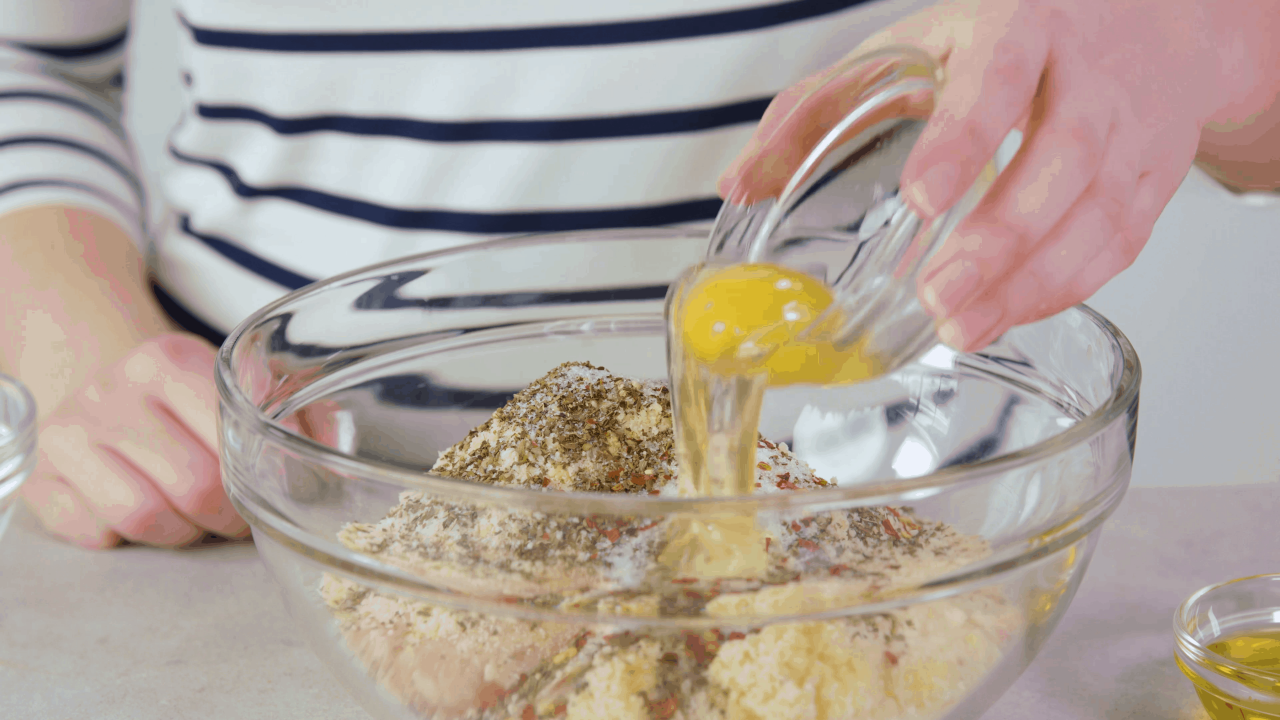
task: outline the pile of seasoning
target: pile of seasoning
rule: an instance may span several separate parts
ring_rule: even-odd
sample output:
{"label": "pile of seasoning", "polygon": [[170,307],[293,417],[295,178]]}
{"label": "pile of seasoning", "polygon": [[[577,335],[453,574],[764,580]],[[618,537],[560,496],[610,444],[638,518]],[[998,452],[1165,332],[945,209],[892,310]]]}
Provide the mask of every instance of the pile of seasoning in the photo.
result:
{"label": "pile of seasoning", "polygon": [[[453,610],[372,590],[330,574],[320,588],[354,656],[385,689],[425,718],[480,720],[567,718],[571,720],[753,720],[780,717],[924,717],[962,698],[992,667],[1021,618],[996,591],[983,591],[877,615],[812,622],[732,626],[732,618],[792,615],[850,606],[972,563],[990,552],[984,540],[914,515],[908,508],[874,507],[760,519],[769,563],[762,577],[712,580],[672,577],[657,560],[671,528],[665,518],[568,515],[448,502],[412,490],[378,523],[349,523],[338,536],[345,546],[417,575],[437,587],[564,613],[565,621],[537,622],[486,613]],[[586,363],[565,363],[525,389],[463,440],[441,454],[433,472],[473,482],[562,492],[677,494],[670,397],[662,383],[621,378]],[[760,438],[757,445],[756,493],[803,492],[829,486],[783,445]],[[726,617],[725,627],[712,630],[636,630],[618,618],[701,618]]]}

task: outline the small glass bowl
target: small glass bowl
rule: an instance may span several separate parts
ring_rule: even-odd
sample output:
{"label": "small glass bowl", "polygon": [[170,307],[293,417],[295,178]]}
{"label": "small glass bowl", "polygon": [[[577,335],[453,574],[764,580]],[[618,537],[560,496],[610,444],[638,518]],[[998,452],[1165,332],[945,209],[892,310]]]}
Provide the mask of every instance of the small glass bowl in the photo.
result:
{"label": "small glass bowl", "polygon": [[1211,650],[1209,646],[1220,640],[1246,633],[1280,633],[1280,573],[1242,578],[1206,587],[1191,595],[1178,609],[1174,617],[1175,659],[1179,667],[1192,682],[1209,715],[1216,720],[1280,720],[1280,670],[1251,667]]}
{"label": "small glass bowl", "polygon": [[10,376],[0,374],[0,539],[4,534],[16,504],[18,488],[30,474],[36,461],[36,407],[34,399],[24,385]]}

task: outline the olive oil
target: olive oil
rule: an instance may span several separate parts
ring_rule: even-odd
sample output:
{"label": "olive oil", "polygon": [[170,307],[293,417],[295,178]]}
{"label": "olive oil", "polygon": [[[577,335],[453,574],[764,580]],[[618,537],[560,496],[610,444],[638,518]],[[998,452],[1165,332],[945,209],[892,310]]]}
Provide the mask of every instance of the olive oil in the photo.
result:
{"label": "olive oil", "polygon": [[[668,366],[672,384],[680,491],[686,497],[748,496],[753,491],[760,410],[767,387],[803,383],[828,384],[857,382],[878,375],[877,365],[862,354],[860,346],[838,350],[813,324],[832,303],[830,291],[818,280],[792,269],[766,264],[747,264],[713,268],[695,268],[677,286],[668,303]],[[691,519],[679,524],[661,560],[680,577],[759,577],[767,568],[766,544],[752,517],[729,517],[712,519]]]}
{"label": "olive oil", "polygon": [[1230,684],[1224,683],[1225,687],[1242,686],[1254,697],[1231,697],[1221,688],[1212,686],[1178,659],[1179,666],[1192,681],[1209,716],[1215,720],[1280,720],[1280,627],[1271,624],[1265,628],[1226,635],[1206,646],[1210,652],[1244,667],[1246,671],[1210,659],[1202,665],[1214,675],[1224,677]]}

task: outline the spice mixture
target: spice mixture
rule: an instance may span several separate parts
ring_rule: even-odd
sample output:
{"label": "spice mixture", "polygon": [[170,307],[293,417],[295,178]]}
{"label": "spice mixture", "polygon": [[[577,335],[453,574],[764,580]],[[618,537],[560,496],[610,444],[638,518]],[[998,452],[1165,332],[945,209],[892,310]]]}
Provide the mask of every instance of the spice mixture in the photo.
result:
{"label": "spice mixture", "polygon": [[[320,593],[337,618],[348,647],[387,691],[425,717],[441,720],[531,720],[564,717],[574,720],[733,720],[933,717],[964,696],[998,660],[1003,642],[1018,624],[1018,616],[996,591],[982,591],[876,615],[808,622],[735,624],[738,619],[811,613],[853,605],[973,562],[989,552],[984,541],[918,517],[905,508],[877,507],[761,519],[769,569],[761,577],[709,580],[674,576],[657,560],[670,534],[669,521],[637,517],[579,516],[450,503],[411,490],[377,523],[350,523],[339,535],[342,544],[451,590],[589,617],[591,622],[541,622],[449,609],[374,591],[328,574]],[[475,482],[566,492],[677,494],[669,391],[660,383],[623,379],[585,363],[566,363],[524,390],[462,441],[441,454],[433,472]],[[756,493],[802,492],[828,485],[783,445],[760,438],[757,445]],[[619,617],[724,617],[724,627],[703,632],[626,630]]]}

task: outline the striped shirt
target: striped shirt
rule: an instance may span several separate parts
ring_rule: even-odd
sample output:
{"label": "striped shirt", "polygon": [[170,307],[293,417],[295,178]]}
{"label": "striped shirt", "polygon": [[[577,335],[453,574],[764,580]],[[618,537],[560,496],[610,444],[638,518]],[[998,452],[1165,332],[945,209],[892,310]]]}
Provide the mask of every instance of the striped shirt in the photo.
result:
{"label": "striped shirt", "polygon": [[379,261],[507,234],[708,222],[719,209],[714,180],[743,146],[771,98],[780,90],[843,56],[870,33],[927,4],[924,0],[560,0],[423,3],[406,0],[353,0],[305,4],[257,0],[175,0],[182,52],[173,65],[185,87],[183,117],[169,139],[173,170],[157,182],[163,212],[148,213],[135,161],[120,124],[119,91],[130,9],[127,0],[0,0],[0,213],[31,205],[62,203],[93,210],[119,223],[149,252],[159,283],[193,316],[224,333],[265,303],[312,281]]}

